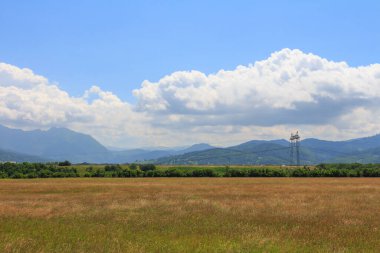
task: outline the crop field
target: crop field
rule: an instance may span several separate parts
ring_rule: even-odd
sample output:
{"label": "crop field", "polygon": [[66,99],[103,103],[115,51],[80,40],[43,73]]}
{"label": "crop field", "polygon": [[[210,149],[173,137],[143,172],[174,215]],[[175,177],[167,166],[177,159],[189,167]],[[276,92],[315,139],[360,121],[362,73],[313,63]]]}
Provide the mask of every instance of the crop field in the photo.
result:
{"label": "crop field", "polygon": [[0,252],[377,252],[380,248],[380,178],[71,178],[67,179],[0,179]]}

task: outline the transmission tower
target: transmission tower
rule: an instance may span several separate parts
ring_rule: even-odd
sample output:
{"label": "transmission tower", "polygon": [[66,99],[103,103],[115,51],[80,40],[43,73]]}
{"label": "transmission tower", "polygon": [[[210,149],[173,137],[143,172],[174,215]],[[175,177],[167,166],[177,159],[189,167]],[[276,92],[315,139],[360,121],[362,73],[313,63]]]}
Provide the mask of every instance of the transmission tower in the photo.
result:
{"label": "transmission tower", "polygon": [[290,161],[291,165],[293,165],[295,164],[294,160],[294,156],[296,156],[296,165],[299,166],[300,166],[300,155],[299,151],[300,145],[300,139],[301,139],[299,134],[298,131],[295,134],[291,133],[290,140]]}

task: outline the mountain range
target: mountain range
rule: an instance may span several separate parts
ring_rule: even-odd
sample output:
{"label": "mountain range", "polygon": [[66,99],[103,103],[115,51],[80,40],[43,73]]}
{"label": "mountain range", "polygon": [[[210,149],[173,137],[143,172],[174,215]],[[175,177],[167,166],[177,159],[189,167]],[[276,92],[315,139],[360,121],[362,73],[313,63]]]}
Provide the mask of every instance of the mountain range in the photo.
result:
{"label": "mountain range", "polygon": [[[207,150],[188,153],[181,155],[159,158],[151,162],[159,164],[294,164],[290,157],[290,143],[285,140],[279,140],[263,141],[253,140],[238,145],[225,148],[216,148]],[[344,141],[332,141],[320,140],[313,138],[306,139],[300,142],[300,163],[308,165],[322,163],[346,162],[373,163],[380,163],[380,135],[376,135],[369,137],[361,138]]]}
{"label": "mountain range", "polygon": [[[268,141],[262,140],[254,140],[233,146],[221,148],[202,143],[183,148],[138,149],[118,150],[112,150],[105,147],[91,136],[73,131],[66,128],[54,128],[44,131],[40,130],[26,131],[0,126],[0,161],[9,161],[22,162],[26,161],[35,162],[60,161],[68,160],[74,163],[116,163],[149,162],[160,164],[291,164],[289,142],[285,139]],[[329,141],[312,138],[306,139],[300,142],[300,159],[302,164],[315,164],[323,162],[347,162],[380,163],[380,135],[343,141]]]}
{"label": "mountain range", "polygon": [[0,149],[0,162],[3,161],[23,162],[49,162],[50,160],[36,156],[25,154],[7,150]]}
{"label": "mountain range", "polygon": [[75,163],[80,163],[84,162],[93,163],[127,163],[151,159],[155,159],[166,156],[174,155],[178,155],[190,152],[205,150],[213,147],[207,144],[196,144],[192,146],[181,149],[160,149],[156,150],[146,149],[112,150],[108,149],[92,137],[92,136],[76,132],[66,128],[51,128],[45,131],[40,130],[26,131],[18,129],[13,129],[0,125],[0,161],[13,161],[17,162],[30,161],[59,161],[68,160]]}

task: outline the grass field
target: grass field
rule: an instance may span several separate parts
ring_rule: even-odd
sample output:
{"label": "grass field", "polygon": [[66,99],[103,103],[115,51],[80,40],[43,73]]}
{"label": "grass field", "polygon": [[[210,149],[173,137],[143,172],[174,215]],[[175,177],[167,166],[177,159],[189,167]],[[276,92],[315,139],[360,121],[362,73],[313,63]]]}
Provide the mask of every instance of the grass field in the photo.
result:
{"label": "grass field", "polygon": [[105,178],[76,178],[68,179],[0,180],[0,252],[380,252],[380,179],[370,178],[129,178],[125,179]]}

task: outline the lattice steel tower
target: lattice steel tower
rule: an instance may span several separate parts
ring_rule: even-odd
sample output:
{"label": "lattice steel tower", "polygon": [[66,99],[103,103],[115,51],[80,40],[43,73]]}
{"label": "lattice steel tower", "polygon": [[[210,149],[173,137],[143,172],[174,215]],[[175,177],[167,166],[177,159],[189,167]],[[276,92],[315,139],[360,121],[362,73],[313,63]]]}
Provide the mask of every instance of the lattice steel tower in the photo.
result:
{"label": "lattice steel tower", "polygon": [[299,151],[300,145],[300,139],[301,139],[299,134],[298,131],[295,134],[291,133],[290,140],[290,161],[291,165],[294,165],[294,156],[296,156],[296,165],[299,166],[300,166],[300,155]]}

